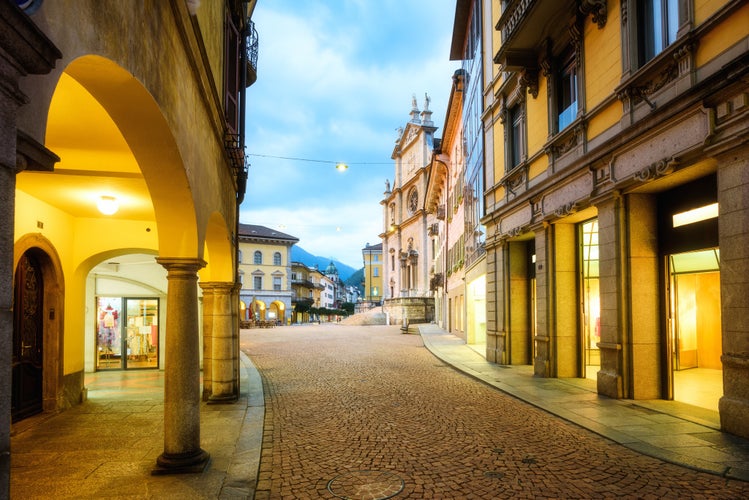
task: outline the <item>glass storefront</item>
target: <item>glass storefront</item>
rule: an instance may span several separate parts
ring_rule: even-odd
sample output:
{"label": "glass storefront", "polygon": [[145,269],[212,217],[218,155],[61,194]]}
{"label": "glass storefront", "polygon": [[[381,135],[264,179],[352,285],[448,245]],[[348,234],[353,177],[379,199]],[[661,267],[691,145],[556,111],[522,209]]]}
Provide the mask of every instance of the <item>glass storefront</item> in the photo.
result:
{"label": "glass storefront", "polygon": [[585,377],[596,379],[596,373],[600,368],[600,354],[598,346],[600,339],[600,305],[599,270],[598,220],[594,219],[581,224],[580,229],[581,263],[581,280],[582,328]]}
{"label": "glass storefront", "polygon": [[158,351],[159,335],[158,323],[159,311],[159,299],[152,298],[97,297],[96,355],[96,370],[147,368],[158,368],[159,355]]}
{"label": "glass storefront", "polygon": [[672,314],[671,331],[675,371],[693,368],[720,368],[721,340],[720,279],[718,249],[671,255],[669,260],[671,289],[670,297]]}

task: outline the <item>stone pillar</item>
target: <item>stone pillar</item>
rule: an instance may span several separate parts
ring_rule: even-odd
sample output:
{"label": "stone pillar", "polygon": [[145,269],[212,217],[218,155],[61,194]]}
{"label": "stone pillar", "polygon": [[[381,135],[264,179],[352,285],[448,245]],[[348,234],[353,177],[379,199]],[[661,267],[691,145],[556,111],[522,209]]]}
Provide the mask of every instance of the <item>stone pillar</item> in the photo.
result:
{"label": "stone pillar", "polygon": [[658,229],[657,222],[657,201],[655,195],[633,194],[626,197],[626,215],[628,239],[626,248],[627,270],[627,282],[630,293],[622,298],[625,302],[625,310],[629,312],[631,364],[632,380],[627,380],[626,373],[619,373],[625,379],[624,388],[631,387],[629,397],[636,399],[655,399],[662,398],[662,361],[664,336],[662,331],[660,306],[661,288],[659,282]]}
{"label": "stone pillar", "polygon": [[198,283],[203,292],[202,298],[203,318],[202,316],[203,332],[202,382],[202,400],[207,402],[212,393],[212,368],[213,346],[213,322],[214,296],[212,292],[212,288],[205,283]]}
{"label": "stone pillar", "polygon": [[579,300],[578,287],[579,276],[577,263],[576,224],[570,224],[558,223],[551,226],[553,234],[553,245],[548,250],[553,257],[553,265],[548,268],[548,277],[552,284],[551,293],[549,297],[552,302],[552,306],[549,323],[552,342],[552,377],[579,377],[581,364],[580,339],[578,315],[578,304]]}
{"label": "stone pillar", "polygon": [[193,258],[157,258],[157,262],[166,268],[168,281],[166,330],[165,367],[164,452],[157,458],[157,467],[152,474],[165,474],[202,472],[208,463],[209,454],[200,448],[200,384],[198,308],[197,288],[198,270],[205,266],[204,260]]}
{"label": "stone pillar", "polygon": [[600,352],[600,369],[597,374],[597,393],[614,398],[624,398],[623,360],[625,341],[624,336],[626,329],[626,292],[628,284],[624,276],[623,249],[625,234],[625,228],[623,210],[623,200],[619,197],[613,197],[601,202],[597,205],[598,213],[600,321],[600,341],[598,345]]}
{"label": "stone pillar", "polygon": [[719,402],[719,408],[722,431],[749,438],[749,277],[749,202],[749,149],[743,148],[722,156],[718,163],[718,200],[720,209],[719,230],[722,325],[722,338],[723,352],[722,356],[724,393]]}
{"label": "stone pillar", "polygon": [[498,327],[497,310],[500,306],[499,299],[498,268],[498,253],[497,246],[487,246],[486,255],[486,358],[488,362],[498,363],[497,340],[497,331]]}
{"label": "stone pillar", "polygon": [[551,377],[551,337],[550,312],[552,295],[549,284],[550,278],[550,247],[549,242],[551,229],[551,225],[544,223],[542,227],[535,230],[536,266],[537,327],[536,335],[534,340],[536,345],[536,355],[534,361],[534,375],[540,377]]}
{"label": "stone pillar", "polygon": [[[237,401],[238,394],[234,392],[234,365],[235,357],[234,342],[236,338],[234,326],[235,325],[234,312],[236,308],[232,306],[232,302],[235,297],[235,284],[231,282],[208,282],[199,284],[203,290],[204,306],[203,321],[204,327],[204,340],[210,331],[211,337],[211,361],[210,376],[211,382],[209,403],[225,403]],[[207,375],[204,360],[204,381]]]}
{"label": "stone pillar", "polygon": [[[231,297],[232,319],[233,317],[232,330],[232,342],[234,357],[234,361],[233,365],[234,375],[233,392],[239,397],[241,388],[240,385],[240,334],[240,295],[242,286],[241,282],[236,282],[232,288]],[[289,314],[293,314],[292,310]]]}
{"label": "stone pillar", "polygon": [[11,116],[6,96],[0,92],[0,212],[2,219],[0,234],[0,414],[2,418],[0,425],[0,498],[10,498],[10,438],[12,374],[13,324],[12,303],[13,299],[14,226],[15,184],[15,115]]}
{"label": "stone pillar", "polygon": [[0,39],[0,498],[10,498],[10,436],[12,377],[13,319],[12,306],[13,294],[14,228],[16,170],[18,161],[17,142],[17,115],[19,107],[29,100],[19,89],[19,81],[28,74],[46,74],[54,67],[61,54],[51,41],[40,31],[31,19],[18,8],[14,2],[0,2],[0,31],[3,35]]}
{"label": "stone pillar", "polygon": [[508,243],[506,240],[502,240],[499,246],[496,247],[496,338],[496,362],[503,365],[508,364],[510,359],[509,330],[508,320],[509,316],[509,299],[510,295],[508,274],[509,264],[508,259],[509,254]]}

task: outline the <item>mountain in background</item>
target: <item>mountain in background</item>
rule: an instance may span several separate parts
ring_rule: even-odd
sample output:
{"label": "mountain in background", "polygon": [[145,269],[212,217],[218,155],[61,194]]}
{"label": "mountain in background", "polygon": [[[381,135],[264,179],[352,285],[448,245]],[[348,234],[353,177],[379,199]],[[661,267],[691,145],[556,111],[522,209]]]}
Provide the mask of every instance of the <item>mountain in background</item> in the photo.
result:
{"label": "mountain in background", "polygon": [[348,279],[344,280],[345,286],[350,286],[357,287],[359,290],[361,295],[364,295],[364,287],[362,283],[364,279],[364,268],[361,268],[353,273]]}
{"label": "mountain in background", "polygon": [[346,282],[357,270],[333,258],[316,256],[311,254],[297,245],[291,246],[291,255],[292,261],[300,262],[310,267],[316,266],[323,273],[332,260],[338,271],[339,277],[342,281]]}

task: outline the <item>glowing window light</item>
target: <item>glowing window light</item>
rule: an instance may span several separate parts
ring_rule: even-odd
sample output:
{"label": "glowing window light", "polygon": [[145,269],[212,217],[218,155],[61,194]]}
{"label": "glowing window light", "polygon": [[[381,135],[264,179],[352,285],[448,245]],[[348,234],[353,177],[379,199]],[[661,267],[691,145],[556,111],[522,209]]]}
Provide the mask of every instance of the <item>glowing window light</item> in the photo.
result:
{"label": "glowing window light", "polygon": [[700,207],[673,215],[673,226],[674,228],[718,217],[719,213],[719,206],[717,202],[712,204]]}

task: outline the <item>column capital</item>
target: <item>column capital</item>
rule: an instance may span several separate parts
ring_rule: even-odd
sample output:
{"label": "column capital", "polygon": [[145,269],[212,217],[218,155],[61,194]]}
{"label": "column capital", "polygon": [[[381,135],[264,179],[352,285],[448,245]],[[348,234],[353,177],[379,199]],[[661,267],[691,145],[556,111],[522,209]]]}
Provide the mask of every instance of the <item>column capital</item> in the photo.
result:
{"label": "column capital", "polygon": [[200,282],[199,285],[204,292],[208,292],[219,293],[223,291],[225,293],[229,293],[237,289],[239,285],[234,282],[230,282],[216,281],[214,282]]}
{"label": "column capital", "polygon": [[208,264],[203,259],[195,258],[183,258],[157,257],[156,262],[164,267],[170,275],[191,274],[195,274]]}

